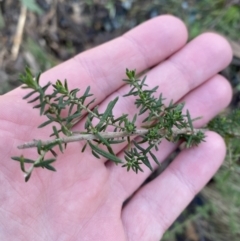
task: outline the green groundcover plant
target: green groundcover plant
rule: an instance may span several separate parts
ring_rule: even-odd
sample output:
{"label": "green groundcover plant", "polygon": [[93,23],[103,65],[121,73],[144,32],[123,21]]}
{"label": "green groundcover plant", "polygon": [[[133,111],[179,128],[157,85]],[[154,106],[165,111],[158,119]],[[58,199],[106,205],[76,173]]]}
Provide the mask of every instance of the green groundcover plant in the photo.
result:
{"label": "green groundcover plant", "polygon": [[[126,77],[123,81],[130,86],[130,91],[123,96],[125,97],[134,96],[135,100],[136,112],[132,120],[126,113],[116,117],[112,113],[116,105],[119,97],[109,102],[106,109],[103,113],[99,113],[97,106],[92,109],[91,106],[95,100],[90,92],[90,85],[81,94],[79,89],[69,90],[67,80],[63,82],[57,80],[55,84],[49,83],[42,87],[39,82],[41,73],[35,77],[27,67],[25,74],[20,75],[20,79],[23,84],[22,89],[32,89],[23,99],[30,99],[27,103],[37,103],[33,108],[39,109],[41,115],[45,115],[47,120],[37,128],[42,128],[48,125],[52,124],[52,132],[49,140],[35,140],[18,146],[19,149],[32,148],[36,148],[38,156],[35,160],[26,157],[22,155],[12,157],[13,160],[20,162],[20,166],[25,175],[25,181],[28,181],[34,169],[40,167],[47,169],[51,171],[56,171],[53,165],[57,158],[58,149],[63,153],[69,143],[77,141],[84,141],[85,143],[82,149],[78,151],[84,152],[86,148],[90,148],[93,155],[97,158],[104,157],[127,169],[127,171],[132,170],[137,173],[142,170],[141,166],[146,165],[149,169],[153,170],[149,160],[150,158],[160,165],[157,158],[152,151],[153,149],[158,150],[158,146],[164,138],[172,142],[184,141],[187,148],[197,145],[203,141],[205,136],[205,129],[197,129],[193,128],[193,121],[188,110],[183,114],[184,103],[175,104],[171,101],[166,107],[162,93],[157,97],[153,96],[159,86],[147,90],[146,76],[142,79],[137,78],[135,70],[126,70]],[[219,118],[215,121],[210,123],[211,129],[216,129],[221,131],[223,135],[229,135],[232,131],[232,124],[224,119]],[[121,160],[113,150],[112,146],[125,142],[128,144],[125,153],[125,160]],[[74,125],[84,119],[85,120],[84,129],[76,131],[72,129]],[[139,126],[136,123],[139,116],[146,112],[146,117]],[[222,128],[224,120],[229,129]],[[52,87],[52,93],[47,94],[46,90]],[[52,153],[52,158],[45,154],[48,153]],[[143,143],[147,143],[147,145],[142,146]],[[138,135],[138,140],[134,139]]]}

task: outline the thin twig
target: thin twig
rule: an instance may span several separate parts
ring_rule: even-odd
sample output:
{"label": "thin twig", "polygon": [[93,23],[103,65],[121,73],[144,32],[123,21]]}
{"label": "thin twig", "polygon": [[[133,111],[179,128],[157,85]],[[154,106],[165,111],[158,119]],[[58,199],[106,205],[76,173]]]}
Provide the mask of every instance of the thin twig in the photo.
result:
{"label": "thin twig", "polygon": [[[23,149],[37,147],[40,141],[43,146],[56,143],[67,143],[79,141],[84,140],[89,140],[98,139],[97,135],[91,134],[76,134],[68,137],[64,137],[52,140],[44,140],[46,141],[40,140],[35,140],[31,142],[28,142],[18,146],[18,149]],[[99,133],[102,137],[106,139],[117,138],[123,138],[129,136],[145,135],[148,131],[148,129],[137,129],[137,130],[131,133],[127,132],[103,132]],[[173,135],[175,135],[176,136],[180,134],[188,134],[190,135],[195,134],[200,131],[205,132],[206,132],[206,129],[194,129],[193,132],[190,128],[186,128],[180,129],[174,128],[172,129]],[[159,130],[159,134],[164,135],[166,131],[164,130]]]}
{"label": "thin twig", "polygon": [[20,44],[21,46],[23,32],[26,20],[27,12],[27,10],[26,6],[22,5],[21,10],[20,16],[19,16],[17,28],[13,43],[12,50],[11,48],[12,57],[11,55],[12,60],[16,60],[19,52]]}

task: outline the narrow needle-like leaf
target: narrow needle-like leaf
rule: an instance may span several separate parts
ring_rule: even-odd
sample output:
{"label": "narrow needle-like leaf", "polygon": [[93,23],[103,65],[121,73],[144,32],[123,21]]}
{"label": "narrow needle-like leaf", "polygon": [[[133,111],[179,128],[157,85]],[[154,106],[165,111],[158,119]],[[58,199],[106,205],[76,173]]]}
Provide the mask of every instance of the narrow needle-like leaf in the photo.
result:
{"label": "narrow needle-like leaf", "polygon": [[122,163],[122,160],[120,159],[116,156],[101,149],[97,146],[93,144],[90,141],[88,142],[93,151],[94,151],[100,155],[110,160],[111,160],[116,163]]}
{"label": "narrow needle-like leaf", "polygon": [[192,122],[189,111],[187,109],[187,116],[189,125],[193,133],[193,127]]}
{"label": "narrow needle-like leaf", "polygon": [[100,128],[104,123],[107,119],[108,117],[112,115],[112,111],[115,105],[119,98],[117,96],[115,99],[108,104],[107,108],[99,122],[96,127],[96,129]]}

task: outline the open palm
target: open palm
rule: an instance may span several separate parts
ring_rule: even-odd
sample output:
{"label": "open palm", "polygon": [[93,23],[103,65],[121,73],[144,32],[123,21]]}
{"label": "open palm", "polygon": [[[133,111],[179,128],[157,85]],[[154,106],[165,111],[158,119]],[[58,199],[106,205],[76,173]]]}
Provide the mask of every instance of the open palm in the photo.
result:
{"label": "open palm", "polygon": [[[223,140],[216,133],[208,132],[206,141],[198,147],[182,151],[161,175],[143,187],[141,185],[151,173],[146,167],[143,173],[135,174],[117,166],[107,160],[94,158],[88,151],[81,153],[82,142],[70,144],[64,155],[60,155],[54,166],[57,170],[57,174],[41,169],[35,170],[29,182],[25,183],[17,162],[11,161],[10,157],[20,154],[16,146],[33,138],[46,139],[50,131],[35,128],[45,120],[36,110],[32,111],[31,106],[21,99],[25,92],[19,88],[0,97],[0,161],[1,165],[0,182],[0,240],[53,240],[110,241],[114,240],[143,241],[157,241],[196,194],[214,174],[224,159],[225,147]],[[83,90],[89,85],[96,98],[96,102],[103,111],[111,100],[128,92],[123,83],[125,68],[136,69],[138,73],[148,70],[148,83],[151,88],[159,84],[159,90],[169,100],[186,101],[186,108],[190,110],[192,117],[203,116],[203,118],[195,123],[197,128],[205,124],[228,104],[231,98],[231,89],[227,81],[217,73],[229,64],[231,57],[231,50],[227,42],[221,37],[212,33],[203,34],[187,44],[187,30],[181,21],[171,16],[161,16],[145,23],[116,39],[97,48],[87,51],[48,71],[42,75],[41,83],[58,79],[68,79],[70,88],[79,88]],[[126,113],[133,116],[135,107],[129,98],[121,98],[117,104],[115,112],[116,116]],[[161,163],[176,148],[175,144],[163,141],[156,155]],[[115,150],[121,158],[124,146],[119,146]],[[80,128],[84,123],[77,123],[76,129]],[[122,204],[130,197],[126,205]],[[34,154],[31,149],[28,154]]]}

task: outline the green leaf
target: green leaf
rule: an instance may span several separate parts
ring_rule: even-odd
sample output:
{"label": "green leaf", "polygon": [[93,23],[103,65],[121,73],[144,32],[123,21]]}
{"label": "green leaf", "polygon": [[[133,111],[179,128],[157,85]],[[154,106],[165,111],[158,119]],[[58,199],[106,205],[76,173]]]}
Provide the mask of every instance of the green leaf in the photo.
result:
{"label": "green leaf", "polygon": [[145,157],[141,158],[139,158],[152,172],[153,170],[153,169],[146,155]]}
{"label": "green leaf", "polygon": [[174,108],[175,107],[173,103],[173,100],[171,100],[168,106],[168,107],[165,108],[165,110],[170,110]]}
{"label": "green leaf", "polygon": [[161,164],[160,163],[154,154],[150,151],[149,152],[149,153],[154,161],[156,161],[154,162],[160,166]]}
{"label": "green leaf", "polygon": [[198,117],[197,117],[193,119],[192,118],[192,122],[202,119],[202,117],[200,116]]}
{"label": "green leaf", "polygon": [[128,151],[124,150],[125,155],[130,158],[132,158],[131,152],[130,154]]}
{"label": "green leaf", "polygon": [[57,153],[52,149],[49,150],[55,158],[57,157]]}
{"label": "green leaf", "polygon": [[[55,135],[53,132],[50,136],[51,137]],[[57,130],[58,133],[62,132],[60,131],[62,130]]]}
{"label": "green leaf", "polygon": [[59,133],[56,127],[56,126],[51,127],[53,128],[53,132],[57,139],[59,138]]}
{"label": "green leaf", "polygon": [[103,138],[100,133],[96,132],[98,133],[95,133],[95,135],[104,145],[109,146],[110,146],[110,145],[107,140],[108,139]]}
{"label": "green leaf", "polygon": [[110,153],[113,155],[115,155],[115,154],[112,149],[109,143],[108,144],[108,140],[102,137],[101,134],[97,133],[95,133],[95,134],[100,141],[105,145],[106,145],[109,152]]}
{"label": "green leaf", "polygon": [[49,118],[48,119],[52,121],[56,121],[56,118],[54,116],[47,114],[45,115]]}
{"label": "green leaf", "polygon": [[122,96],[125,97],[132,95],[134,95],[139,92],[137,91],[133,91],[137,88],[135,86],[126,94]]}
{"label": "green leaf", "polygon": [[92,150],[92,154],[98,159],[100,159],[100,157],[96,152]]}
{"label": "green leaf", "polygon": [[28,67],[26,67],[25,70],[25,74],[22,74],[18,77],[20,77],[20,81],[24,84],[27,85],[22,87],[23,88],[31,88],[36,90],[36,87],[38,87],[34,82],[33,75]]}
{"label": "green leaf", "polygon": [[39,105],[36,105],[32,108],[40,108],[41,106],[41,104],[37,104]]}
{"label": "green leaf", "polygon": [[77,93],[80,89],[76,88],[77,89],[74,89],[70,91],[70,95],[74,96],[75,98]]}
{"label": "green leaf", "polygon": [[68,116],[70,116],[73,108],[75,105],[75,103],[72,103],[70,106],[68,113]]}
{"label": "green leaf", "polygon": [[[147,77],[148,76],[144,76],[142,80],[140,85],[143,86],[147,86],[145,83],[145,81]],[[156,87],[155,86],[155,88],[156,88]]]}
{"label": "green leaf", "polygon": [[44,93],[47,89],[51,84],[51,82],[48,82],[45,86],[41,87],[41,89]]}
{"label": "green leaf", "polygon": [[144,150],[145,155],[146,154],[153,148],[154,144],[150,145],[149,145],[147,149]]}
{"label": "green leaf", "polygon": [[37,150],[39,155],[41,155],[42,147],[42,142],[40,141],[38,141],[37,146]]}
{"label": "green leaf", "polygon": [[40,72],[36,75],[35,79],[38,85],[39,85],[40,75],[41,77],[41,72]]}
{"label": "green leaf", "polygon": [[99,122],[96,126],[96,129],[101,128],[101,127],[107,119],[108,117],[112,115],[112,111],[115,105],[119,98],[117,96],[114,100],[109,103],[106,109]]}
{"label": "green leaf", "polygon": [[75,113],[77,112],[74,113],[74,114],[66,118],[67,123],[69,123],[76,118],[80,117],[82,113],[80,112]]}
{"label": "green leaf", "polygon": [[137,118],[137,114],[135,114],[132,121],[133,125],[135,123]]}
{"label": "green leaf", "polygon": [[43,167],[51,171],[56,171],[56,170],[53,166],[49,165],[46,165]]}
{"label": "green leaf", "polygon": [[146,107],[142,107],[139,112],[139,115],[141,115],[147,111],[148,110],[148,106],[146,109]]}
{"label": "green leaf", "polygon": [[94,104],[95,99],[92,99],[86,106],[88,108],[93,102]]}
{"label": "green leaf", "polygon": [[25,173],[26,173],[24,165],[24,158],[22,155],[20,158],[20,164],[21,170]]}
{"label": "green leaf", "polygon": [[67,127],[62,125],[61,128],[62,133],[67,136],[71,136],[72,134],[71,130],[67,128]]}
{"label": "green leaf", "polygon": [[33,95],[33,94],[37,92],[36,90],[33,91],[24,96],[23,99],[26,99]]}
{"label": "green leaf", "polygon": [[21,162],[22,160],[22,158],[23,158],[24,163],[33,163],[36,161],[29,159],[26,158],[14,156],[15,157],[11,157],[11,159],[17,161]]}
{"label": "green leaf", "polygon": [[25,177],[25,182],[26,182],[30,179],[32,172],[31,172],[27,173],[27,175]]}
{"label": "green leaf", "polygon": [[44,102],[42,102],[41,105],[40,111],[40,115],[42,115],[44,112],[46,103]]}
{"label": "green leaf", "polygon": [[123,96],[123,97],[127,97],[132,95],[135,96],[139,93],[136,91],[133,92],[130,92],[124,95]]}
{"label": "green leaf", "polygon": [[40,128],[44,127],[49,124],[53,122],[53,120],[49,120],[45,122],[38,126],[38,128]]}
{"label": "green leaf", "polygon": [[63,153],[62,141],[60,140],[58,140],[58,145],[61,152]]}
{"label": "green leaf", "polygon": [[177,104],[175,108],[176,111],[182,111],[184,107],[185,103],[179,103],[181,104]]}
{"label": "green leaf", "polygon": [[90,94],[89,96],[90,86],[88,86],[85,91],[83,95],[85,97],[91,96]]}
{"label": "green leaf", "polygon": [[143,152],[145,152],[145,149],[143,148],[139,145],[138,144],[134,139],[133,142],[133,143],[137,148],[138,149]]}
{"label": "green leaf", "polygon": [[64,88],[68,91],[68,84],[66,79],[65,78],[64,84]]}
{"label": "green leaf", "polygon": [[120,117],[118,117],[118,118],[113,120],[112,122],[115,123],[121,120],[124,121],[128,115],[129,114],[124,114]]}
{"label": "green leaf", "polygon": [[108,123],[104,124],[100,129],[99,127],[99,132],[105,132],[108,126]]}
{"label": "green leaf", "polygon": [[88,142],[89,144],[93,151],[94,151],[100,155],[110,160],[111,160],[116,163],[122,163],[122,160],[120,159],[116,156],[101,149],[97,146],[93,144],[89,141]]}
{"label": "green leaf", "polygon": [[192,122],[189,111],[187,109],[187,116],[189,125],[193,133],[194,130],[193,127]]}
{"label": "green leaf", "polygon": [[89,117],[88,115],[84,126],[84,127],[87,131],[88,130],[90,126],[91,122],[89,118]]}
{"label": "green leaf", "polygon": [[130,70],[126,69],[126,74],[129,79],[131,79],[135,78],[136,72],[136,70]]}
{"label": "green leaf", "polygon": [[58,142],[56,141],[54,142],[53,142],[43,146],[42,149],[42,150],[47,151],[48,151],[53,148],[57,145],[58,145]]}
{"label": "green leaf", "polygon": [[34,102],[40,98],[40,96],[38,96],[33,99],[27,102],[28,103],[33,103]]}
{"label": "green leaf", "polygon": [[45,167],[45,166],[50,164],[56,161],[56,160],[54,157],[53,159],[49,159],[39,162],[35,164],[34,163],[34,167]]}
{"label": "green leaf", "polygon": [[81,151],[83,153],[85,150],[87,146],[87,142],[86,142]]}
{"label": "green leaf", "polygon": [[192,146],[192,140],[193,136],[189,136],[189,139],[188,137],[186,147],[189,148]]}
{"label": "green leaf", "polygon": [[149,122],[151,119],[151,115],[147,116],[142,122],[142,123]]}
{"label": "green leaf", "polygon": [[108,140],[108,143],[111,144],[117,144],[125,142],[125,140]]}

